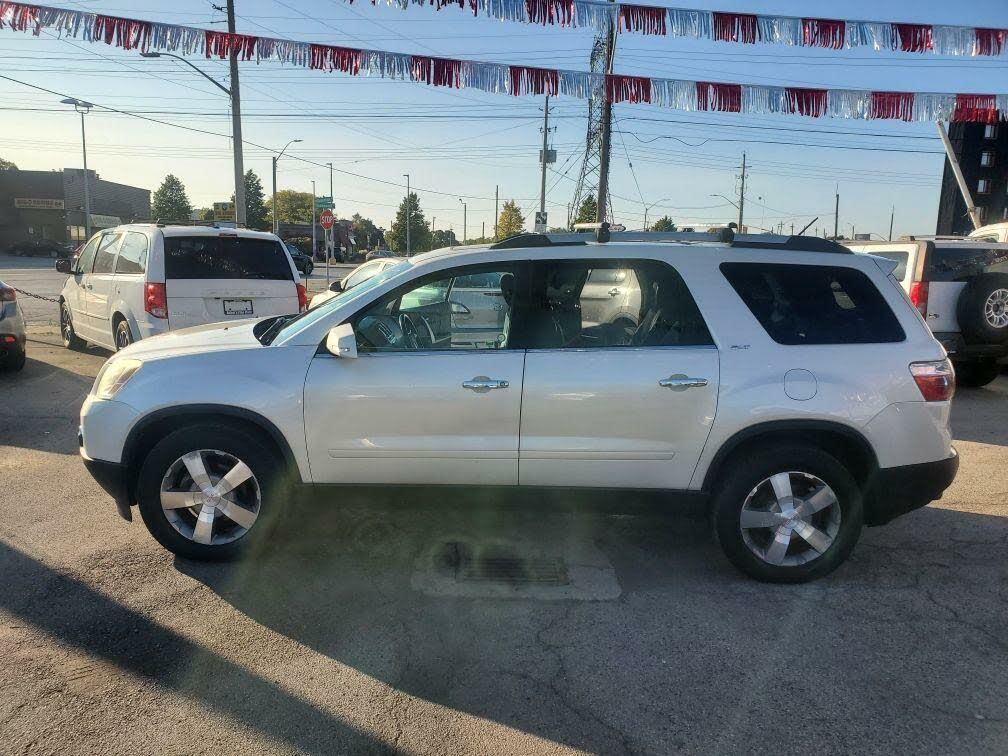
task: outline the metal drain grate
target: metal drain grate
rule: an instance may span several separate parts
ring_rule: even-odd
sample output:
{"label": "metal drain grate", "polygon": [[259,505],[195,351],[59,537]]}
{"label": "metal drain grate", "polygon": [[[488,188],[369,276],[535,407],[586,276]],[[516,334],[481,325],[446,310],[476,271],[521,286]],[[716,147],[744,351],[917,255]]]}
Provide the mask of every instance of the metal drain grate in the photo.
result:
{"label": "metal drain grate", "polygon": [[457,581],[496,582],[510,584],[567,585],[570,581],[566,563],[560,558],[523,558],[507,552],[499,546],[484,550],[474,550],[470,545],[458,542],[447,542],[440,555],[442,564],[452,571]]}

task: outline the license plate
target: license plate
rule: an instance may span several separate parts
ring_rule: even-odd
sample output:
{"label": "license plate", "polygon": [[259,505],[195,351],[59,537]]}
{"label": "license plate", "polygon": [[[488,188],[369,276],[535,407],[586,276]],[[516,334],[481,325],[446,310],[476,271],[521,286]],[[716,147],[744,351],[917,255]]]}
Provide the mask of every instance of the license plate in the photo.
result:
{"label": "license plate", "polygon": [[223,304],[224,314],[229,315],[253,315],[253,309],[252,300],[223,300]]}

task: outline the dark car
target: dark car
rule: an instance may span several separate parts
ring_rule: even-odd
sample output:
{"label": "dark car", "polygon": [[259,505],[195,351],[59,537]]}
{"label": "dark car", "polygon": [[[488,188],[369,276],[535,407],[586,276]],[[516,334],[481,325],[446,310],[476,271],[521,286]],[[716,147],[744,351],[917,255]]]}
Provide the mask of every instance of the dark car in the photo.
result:
{"label": "dark car", "polygon": [[301,251],[299,248],[288,242],[283,242],[288,251],[298,271],[304,276],[310,275],[314,268],[314,264],[310,256]]}

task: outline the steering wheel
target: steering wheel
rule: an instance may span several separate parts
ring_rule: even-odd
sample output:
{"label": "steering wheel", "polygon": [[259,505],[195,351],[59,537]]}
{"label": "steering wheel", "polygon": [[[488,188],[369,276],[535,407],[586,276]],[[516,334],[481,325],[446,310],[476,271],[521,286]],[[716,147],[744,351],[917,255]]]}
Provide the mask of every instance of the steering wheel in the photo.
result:
{"label": "steering wheel", "polygon": [[410,348],[409,342],[406,337],[403,329],[396,318],[388,315],[368,315],[360,319],[356,329],[366,341],[377,349],[397,349]]}
{"label": "steering wheel", "polygon": [[421,315],[416,316],[423,323],[424,329],[418,327],[413,314],[406,312],[399,313],[399,324],[404,336],[407,346],[410,348],[419,350],[432,348],[435,340],[433,332],[428,321]]}

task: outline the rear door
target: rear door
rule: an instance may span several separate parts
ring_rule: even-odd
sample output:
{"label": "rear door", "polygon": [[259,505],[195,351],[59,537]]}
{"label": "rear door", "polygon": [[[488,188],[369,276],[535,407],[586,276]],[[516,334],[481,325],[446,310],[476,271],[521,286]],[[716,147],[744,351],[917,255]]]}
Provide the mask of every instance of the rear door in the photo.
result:
{"label": "rear door", "polygon": [[96,342],[109,347],[114,346],[114,338],[111,325],[110,301],[113,294],[116,258],[120,244],[124,235],[122,232],[107,232],[102,237],[97,249],[93,270],[86,292],[86,306],[89,324],[92,331],[92,337]]}
{"label": "rear door", "polygon": [[214,322],[297,313],[299,308],[294,273],[290,259],[280,242],[274,239],[252,238],[224,234],[202,235],[195,234],[191,236],[164,236],[165,281],[170,327],[176,329]]}

